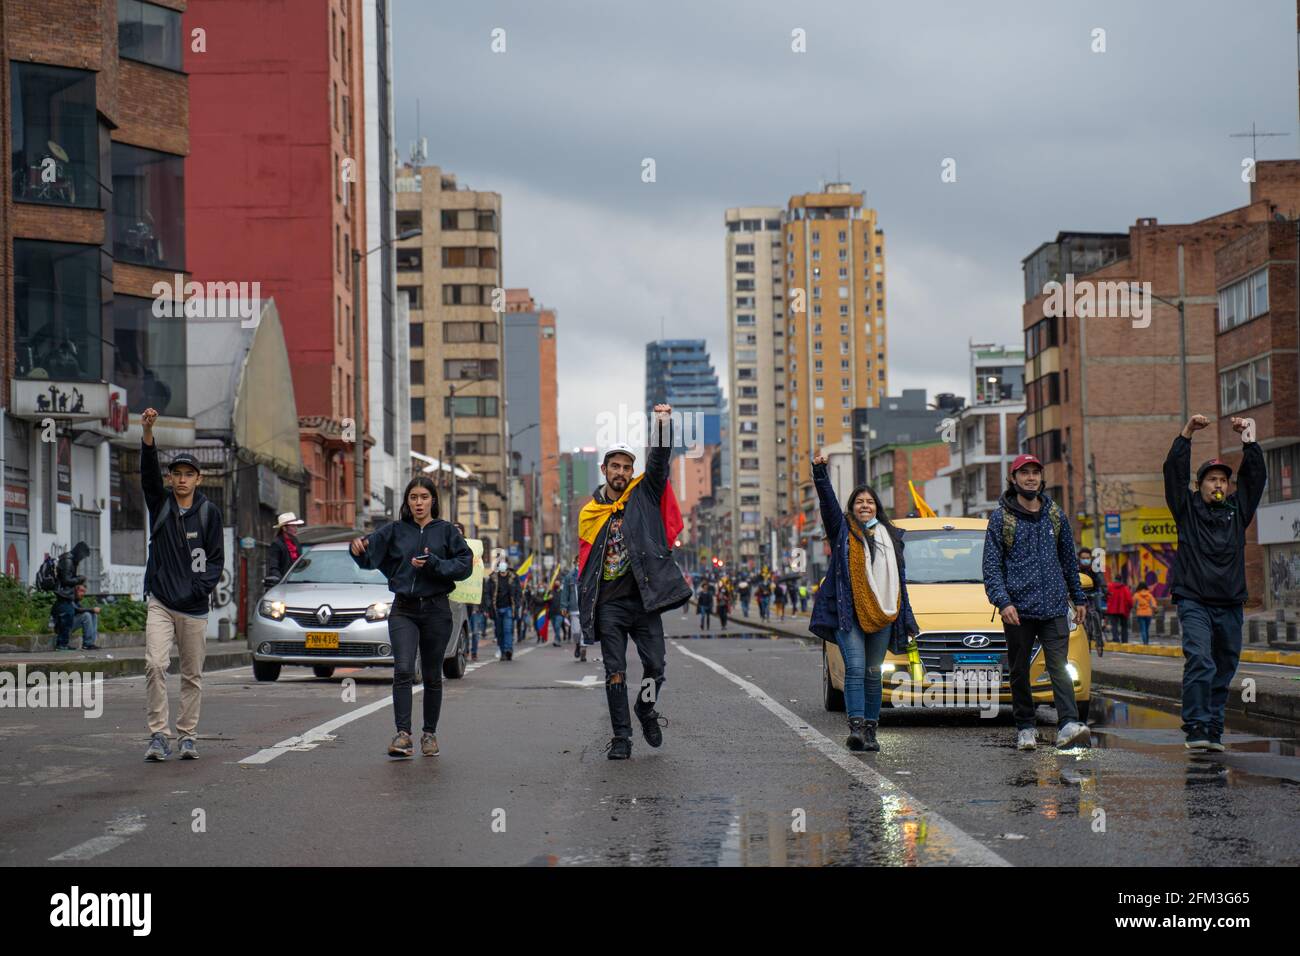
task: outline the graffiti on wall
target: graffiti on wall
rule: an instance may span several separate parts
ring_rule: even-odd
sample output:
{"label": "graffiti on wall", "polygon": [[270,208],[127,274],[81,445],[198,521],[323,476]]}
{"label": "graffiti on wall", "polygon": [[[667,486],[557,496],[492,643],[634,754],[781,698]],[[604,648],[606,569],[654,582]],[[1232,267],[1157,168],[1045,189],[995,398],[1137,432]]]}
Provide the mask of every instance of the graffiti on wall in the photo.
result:
{"label": "graffiti on wall", "polygon": [[1169,576],[1173,565],[1176,548],[1172,543],[1138,545],[1133,549],[1114,554],[1114,563],[1111,569],[1113,580],[1121,581],[1134,591],[1139,583],[1145,583],[1158,600],[1167,600],[1169,596]]}
{"label": "graffiti on wall", "polygon": [[1270,549],[1269,568],[1269,581],[1271,606],[1277,607],[1300,604],[1300,550],[1275,547]]}

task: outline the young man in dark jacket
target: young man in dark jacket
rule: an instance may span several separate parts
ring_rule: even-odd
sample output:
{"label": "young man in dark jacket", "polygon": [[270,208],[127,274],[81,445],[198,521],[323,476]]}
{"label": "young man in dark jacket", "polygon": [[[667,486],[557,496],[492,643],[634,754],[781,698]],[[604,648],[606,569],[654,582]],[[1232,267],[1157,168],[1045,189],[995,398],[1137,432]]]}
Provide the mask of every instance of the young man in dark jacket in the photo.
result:
{"label": "young man in dark jacket", "polygon": [[522,601],[521,586],[517,575],[510,570],[504,557],[499,560],[495,573],[486,576],[483,585],[482,605],[493,624],[501,661],[511,661],[513,656],[514,628],[513,618],[516,609]]}
{"label": "young man in dark jacket", "polygon": [[1215,457],[1199,467],[1194,488],[1189,488],[1191,435],[1211,424],[1205,415],[1194,415],[1175,439],[1164,464],[1165,496],[1178,530],[1178,544],[1171,576],[1171,592],[1180,623],[1185,661],[1182,694],[1182,714],[1186,748],[1223,751],[1222,736],[1227,695],[1240,658],[1244,604],[1247,599],[1244,553],[1246,529],[1252,521],[1266,485],[1266,465],[1258,442],[1245,441],[1246,419],[1231,418],[1232,429],[1243,435],[1243,455],[1236,492],[1228,494],[1232,468]]}
{"label": "young man in dark jacket", "polygon": [[1090,729],[1078,717],[1072,678],[1067,669],[1070,628],[1070,604],[1074,605],[1079,622],[1083,620],[1087,600],[1080,583],[1079,568],[1069,522],[1057,504],[1042,493],[1043,469],[1037,457],[1022,454],[1013,461],[1008,487],[987,526],[983,563],[984,585],[989,602],[1001,612],[1008,651],[1014,717],[1017,727],[1017,749],[1032,750],[1036,747],[1035,708],[1028,676],[1034,642],[1041,643],[1058,716],[1057,748],[1090,745]]}
{"label": "young man in dark jacket", "polygon": [[666,652],[661,613],[681,606],[691,598],[691,591],[670,552],[682,522],[668,483],[672,442],[671,405],[656,404],[645,473],[634,479],[635,453],[627,444],[611,446],[605,453],[600,469],[606,481],[582,510],[579,522],[580,549],[579,602],[583,634],[600,642],[613,735],[608,751],[609,759],[629,759],[631,752],[631,726],[626,683],[627,638],[632,638],[643,665],[643,678],[634,709],[647,743],[656,748],[662,744],[661,718],[655,707],[665,678]]}
{"label": "young man in dark jacket", "polygon": [[221,511],[197,489],[202,479],[197,460],[187,452],[174,456],[169,465],[171,489],[164,486],[152,429],[159,413],[151,407],[142,414],[141,482],[149,514],[148,555],[144,583],[147,602],[145,665],[149,730],[152,738],[145,759],[158,762],[170,756],[166,679],[173,643],[179,646],[181,673],[180,715],[176,723],[182,759],[198,758],[195,739],[200,711],[209,599],[219,580],[224,564]]}
{"label": "young man in dark jacket", "polygon": [[54,651],[70,650],[70,635],[77,612],[76,603],[77,599],[76,588],[85,583],[85,577],[78,574],[78,566],[89,553],[89,547],[83,542],[78,542],[71,550],[62,554],[56,564],[57,583],[55,592],[56,600],[52,610],[56,633]]}

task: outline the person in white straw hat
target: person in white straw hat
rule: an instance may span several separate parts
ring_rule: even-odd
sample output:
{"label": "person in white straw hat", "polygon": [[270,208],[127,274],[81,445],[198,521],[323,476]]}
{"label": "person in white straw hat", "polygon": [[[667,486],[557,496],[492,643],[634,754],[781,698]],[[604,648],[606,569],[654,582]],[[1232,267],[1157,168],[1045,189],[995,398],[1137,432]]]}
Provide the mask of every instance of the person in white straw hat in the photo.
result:
{"label": "person in white straw hat", "polygon": [[296,539],[297,527],[306,523],[291,511],[278,515],[276,526],[276,534],[270,548],[266,577],[277,583],[281,580],[300,554],[300,547]]}

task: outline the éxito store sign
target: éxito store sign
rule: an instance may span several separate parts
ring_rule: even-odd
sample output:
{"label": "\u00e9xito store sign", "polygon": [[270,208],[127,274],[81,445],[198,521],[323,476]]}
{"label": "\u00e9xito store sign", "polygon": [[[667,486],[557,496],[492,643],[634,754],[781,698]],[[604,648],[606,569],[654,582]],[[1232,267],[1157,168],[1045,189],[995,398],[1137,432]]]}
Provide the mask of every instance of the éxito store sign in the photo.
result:
{"label": "\u00e9xito store sign", "polygon": [[[1177,529],[1171,512],[1165,507],[1139,507],[1120,512],[1107,512],[1103,519],[1103,539],[1100,545],[1106,549],[1108,580],[1124,582],[1132,589],[1144,582],[1159,600],[1168,597],[1168,583],[1177,544]],[[1081,547],[1093,548],[1092,517],[1088,516],[1081,520]]]}

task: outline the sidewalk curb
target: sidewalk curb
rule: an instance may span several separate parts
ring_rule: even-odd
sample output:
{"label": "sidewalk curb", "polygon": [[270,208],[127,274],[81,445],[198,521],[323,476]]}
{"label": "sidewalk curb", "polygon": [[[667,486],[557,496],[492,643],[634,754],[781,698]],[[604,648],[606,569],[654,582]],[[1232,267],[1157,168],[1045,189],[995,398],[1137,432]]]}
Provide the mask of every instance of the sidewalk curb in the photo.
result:
{"label": "sidewalk curb", "polygon": [[[1258,663],[1291,666],[1300,666],[1300,653],[1296,652],[1243,648],[1240,658],[1241,663]],[[1180,658],[1184,655],[1180,645],[1153,645],[1113,644],[1108,642],[1105,649],[1109,652],[1125,654]]]}
{"label": "sidewalk curb", "polygon": [[[1104,665],[1093,664],[1093,689],[1112,689],[1137,692],[1165,699],[1178,705],[1182,698],[1181,672],[1175,677],[1168,678],[1154,675],[1135,675],[1105,671]],[[1229,695],[1226,712],[1257,719],[1262,718],[1300,724],[1300,697],[1291,697],[1259,690],[1256,701],[1249,704],[1242,703],[1238,694]]]}
{"label": "sidewalk curb", "polygon": [[[67,673],[102,674],[105,679],[143,675],[145,671],[144,657],[114,658],[76,657],[72,659],[34,660],[0,660],[0,673],[18,674],[18,667],[22,666],[29,677],[33,674]],[[208,650],[205,656],[204,673],[250,665],[252,661],[252,654],[246,647],[238,650]],[[172,676],[180,673],[179,656],[172,655],[167,673]]]}

